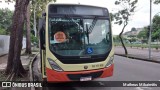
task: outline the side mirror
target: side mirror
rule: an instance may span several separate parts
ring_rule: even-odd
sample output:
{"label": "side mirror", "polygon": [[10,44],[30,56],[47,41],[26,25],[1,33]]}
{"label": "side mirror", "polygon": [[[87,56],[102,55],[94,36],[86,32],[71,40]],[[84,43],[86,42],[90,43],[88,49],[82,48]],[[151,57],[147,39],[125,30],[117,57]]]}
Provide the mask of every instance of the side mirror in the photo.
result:
{"label": "side mirror", "polygon": [[42,17],[46,17],[46,13],[42,13]]}
{"label": "side mirror", "polygon": [[39,19],[38,29],[39,31],[39,42],[40,48],[44,50],[45,48],[45,25],[44,24],[45,20],[46,19],[43,18]]}

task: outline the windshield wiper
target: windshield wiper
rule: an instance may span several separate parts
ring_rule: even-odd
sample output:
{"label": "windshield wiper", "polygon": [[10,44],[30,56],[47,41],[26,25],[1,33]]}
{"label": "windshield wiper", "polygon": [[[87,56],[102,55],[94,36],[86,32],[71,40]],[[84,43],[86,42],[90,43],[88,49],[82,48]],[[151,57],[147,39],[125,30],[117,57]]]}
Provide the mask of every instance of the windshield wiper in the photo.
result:
{"label": "windshield wiper", "polygon": [[97,21],[97,16],[95,16],[94,20],[93,18],[92,24],[89,28],[88,31],[89,29],[89,33],[91,33]]}
{"label": "windshield wiper", "polygon": [[88,43],[89,45],[89,35],[92,31],[97,21],[97,17],[96,15],[92,22],[92,24],[88,29],[88,24],[86,24],[86,32],[87,30],[86,34]]}
{"label": "windshield wiper", "polygon": [[86,32],[87,30],[86,34],[88,43],[89,45],[89,31],[88,24],[86,24]]}

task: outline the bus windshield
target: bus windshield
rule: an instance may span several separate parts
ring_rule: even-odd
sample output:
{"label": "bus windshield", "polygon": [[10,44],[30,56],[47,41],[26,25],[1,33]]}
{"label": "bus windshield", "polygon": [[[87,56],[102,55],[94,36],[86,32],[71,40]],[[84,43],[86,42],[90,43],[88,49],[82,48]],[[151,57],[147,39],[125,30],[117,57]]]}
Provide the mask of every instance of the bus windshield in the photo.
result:
{"label": "bus windshield", "polygon": [[49,40],[50,50],[55,53],[62,56],[89,56],[103,54],[107,53],[110,50],[112,41],[111,36],[110,24],[108,19],[96,18],[81,18],[59,17],[51,17],[53,18],[49,18],[49,24],[48,28],[49,32]]}

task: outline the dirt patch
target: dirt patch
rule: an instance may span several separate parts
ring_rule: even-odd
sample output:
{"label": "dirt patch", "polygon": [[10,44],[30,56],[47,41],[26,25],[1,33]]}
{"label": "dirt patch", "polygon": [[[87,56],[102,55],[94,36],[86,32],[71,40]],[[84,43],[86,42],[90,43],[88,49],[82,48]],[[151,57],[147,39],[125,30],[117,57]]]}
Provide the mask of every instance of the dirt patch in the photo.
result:
{"label": "dirt patch", "polygon": [[0,71],[0,81],[5,81],[7,77],[4,73],[4,71]]}
{"label": "dirt patch", "polygon": [[[23,77],[18,77],[13,81],[30,81],[29,76],[29,72],[27,70],[26,73]],[[4,74],[4,71],[0,71],[0,81],[5,81],[6,80],[8,76]]]}
{"label": "dirt patch", "polygon": [[[25,77],[21,77],[15,78],[17,79],[13,81],[29,81],[29,72],[27,70],[27,73],[23,76]],[[12,88],[0,87],[0,90],[31,90],[31,88]],[[1,71],[0,74],[0,81],[5,81],[7,77],[8,76],[4,74],[4,71]]]}
{"label": "dirt patch", "polygon": [[0,64],[5,63],[7,63],[8,55],[4,55],[0,57]]}

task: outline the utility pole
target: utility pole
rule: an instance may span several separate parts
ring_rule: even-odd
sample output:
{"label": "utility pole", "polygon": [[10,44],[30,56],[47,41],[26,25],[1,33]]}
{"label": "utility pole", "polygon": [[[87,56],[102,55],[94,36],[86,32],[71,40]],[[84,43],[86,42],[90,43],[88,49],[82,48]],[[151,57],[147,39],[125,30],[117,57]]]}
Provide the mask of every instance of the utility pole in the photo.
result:
{"label": "utility pole", "polygon": [[151,36],[152,24],[152,0],[150,0],[150,25],[149,38],[149,59],[151,59]]}

